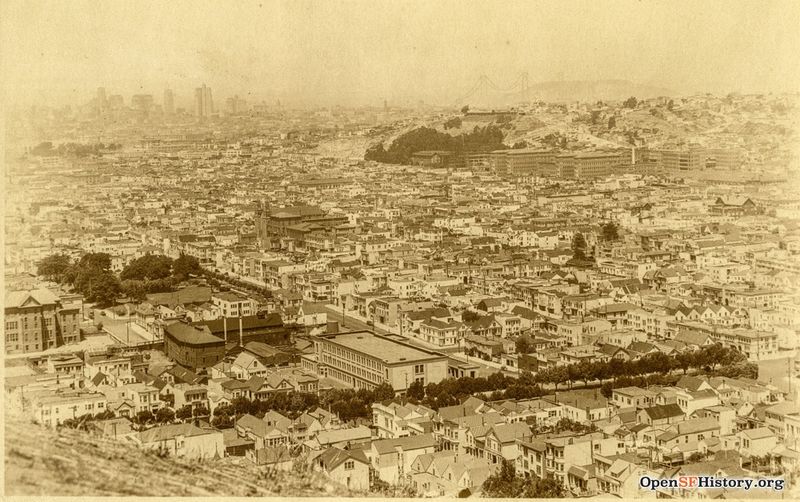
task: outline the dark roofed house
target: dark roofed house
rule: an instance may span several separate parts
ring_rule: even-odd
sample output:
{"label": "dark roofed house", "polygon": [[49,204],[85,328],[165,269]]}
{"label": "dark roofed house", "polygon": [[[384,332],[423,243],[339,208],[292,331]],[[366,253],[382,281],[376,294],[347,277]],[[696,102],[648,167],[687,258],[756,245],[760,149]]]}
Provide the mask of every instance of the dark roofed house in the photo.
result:
{"label": "dark roofed house", "polygon": [[688,375],[683,375],[677,383],[676,386],[677,387],[693,392],[712,389],[710,383],[704,378],[696,377]]}
{"label": "dark roofed house", "polygon": [[640,410],[638,414],[638,421],[643,424],[654,425],[665,425],[675,423],[685,418],[685,414],[678,405],[674,404],[658,405]]}
{"label": "dark roofed house", "polygon": [[714,215],[737,216],[751,215],[758,214],[759,210],[758,206],[749,198],[745,197],[718,197],[714,203],[710,207],[710,214]]}

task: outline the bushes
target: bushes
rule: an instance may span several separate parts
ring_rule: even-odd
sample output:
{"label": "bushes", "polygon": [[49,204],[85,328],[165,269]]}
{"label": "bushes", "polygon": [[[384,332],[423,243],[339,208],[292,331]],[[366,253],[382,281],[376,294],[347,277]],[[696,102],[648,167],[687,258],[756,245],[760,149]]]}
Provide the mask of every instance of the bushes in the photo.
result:
{"label": "bushes", "polygon": [[483,484],[483,496],[494,498],[560,498],[564,496],[564,490],[559,482],[551,478],[524,478],[516,474],[514,463],[504,459],[498,472],[488,477]]}

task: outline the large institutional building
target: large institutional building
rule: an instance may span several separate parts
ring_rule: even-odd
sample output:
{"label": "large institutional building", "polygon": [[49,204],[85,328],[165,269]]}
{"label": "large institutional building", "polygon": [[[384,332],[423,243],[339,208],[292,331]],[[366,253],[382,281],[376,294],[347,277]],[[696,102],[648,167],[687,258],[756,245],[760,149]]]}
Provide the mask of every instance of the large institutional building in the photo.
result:
{"label": "large institutional building", "polygon": [[322,335],[315,341],[318,369],[320,374],[360,389],[372,389],[383,383],[389,383],[396,392],[405,392],[414,381],[419,381],[425,384],[438,382],[448,377],[448,367],[447,358],[444,354],[415,347],[387,336],[378,335],[368,331]]}
{"label": "large institutional building", "polygon": [[28,291],[15,291],[7,293],[5,300],[5,348],[6,354],[37,352],[66,344],[76,343],[80,341],[80,321],[82,320],[81,307],[63,300],[47,289],[37,289]]}

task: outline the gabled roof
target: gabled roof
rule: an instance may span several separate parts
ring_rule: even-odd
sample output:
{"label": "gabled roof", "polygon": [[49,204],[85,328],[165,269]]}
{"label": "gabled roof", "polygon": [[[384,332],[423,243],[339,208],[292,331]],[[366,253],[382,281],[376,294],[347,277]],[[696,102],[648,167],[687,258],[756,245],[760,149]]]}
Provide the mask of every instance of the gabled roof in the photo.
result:
{"label": "gabled roof", "polygon": [[363,450],[345,450],[335,447],[330,447],[317,457],[317,461],[323,466],[326,471],[331,471],[346,461],[349,460],[357,461],[364,464],[369,465],[369,462]]}
{"label": "gabled roof", "polygon": [[211,334],[211,331],[205,326],[194,326],[181,322],[176,322],[166,326],[165,330],[167,334],[179,342],[185,344],[193,345],[208,344],[224,344],[224,340]]}
{"label": "gabled roof", "polygon": [[702,385],[707,383],[707,381],[701,378],[696,377],[687,375],[683,375],[680,379],[675,386],[693,392],[698,391]]}
{"label": "gabled roof", "polygon": [[741,433],[749,438],[749,439],[754,440],[763,439],[771,437],[776,437],[772,430],[767,427],[759,427],[752,429],[744,429]]}
{"label": "gabled roof", "polygon": [[381,455],[394,452],[398,448],[407,451],[435,447],[436,441],[432,434],[422,434],[420,435],[414,435],[401,438],[377,440],[372,442],[372,447]]}
{"label": "gabled roof", "polygon": [[36,305],[51,305],[59,302],[59,298],[53,293],[46,289],[41,288],[28,291],[15,291],[7,292],[5,298],[5,308],[18,308],[22,307],[27,303],[32,303]]}
{"label": "gabled roof", "polygon": [[658,405],[643,409],[652,420],[657,420],[682,416],[685,414],[678,405],[673,403],[674,404]]}
{"label": "gabled roof", "polygon": [[626,349],[629,350],[644,354],[648,353],[652,351],[658,351],[658,349],[655,345],[648,343],[635,341],[630,344]]}
{"label": "gabled roof", "polygon": [[350,441],[359,441],[371,438],[371,431],[368,427],[362,426],[357,426],[359,427],[326,431],[321,431],[315,438],[320,445],[324,445]]}
{"label": "gabled roof", "polygon": [[494,425],[492,428],[491,433],[495,435],[501,444],[509,443],[522,438],[531,434],[531,429],[527,424],[520,422],[514,422],[516,423]]}

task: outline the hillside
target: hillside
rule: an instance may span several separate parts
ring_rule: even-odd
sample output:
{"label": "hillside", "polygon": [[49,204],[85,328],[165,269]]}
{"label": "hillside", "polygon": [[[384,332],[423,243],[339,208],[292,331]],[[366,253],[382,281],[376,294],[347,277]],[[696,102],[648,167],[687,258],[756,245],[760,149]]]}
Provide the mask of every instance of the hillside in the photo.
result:
{"label": "hillside", "polygon": [[132,445],[96,437],[76,430],[52,431],[6,413],[5,434],[5,495],[28,496],[210,496],[356,496],[364,494],[348,490],[317,473],[276,472],[268,473],[238,458],[228,458],[216,461],[200,462],[169,458],[159,458],[155,453],[145,452]]}

